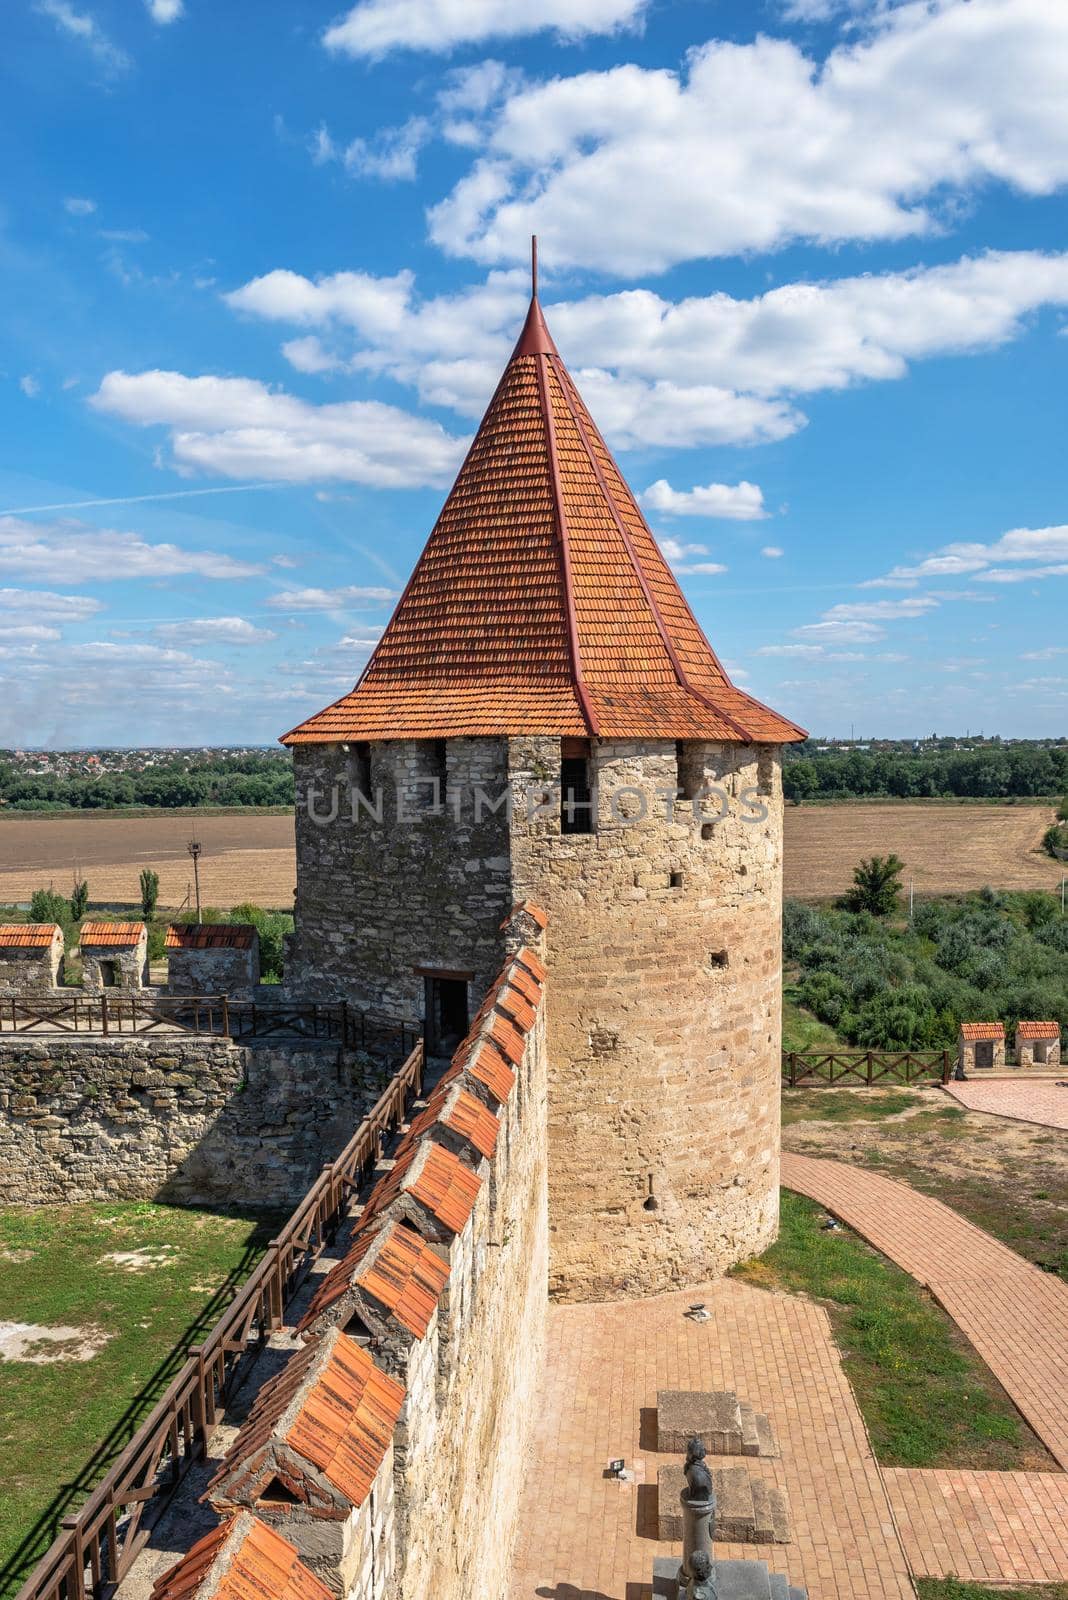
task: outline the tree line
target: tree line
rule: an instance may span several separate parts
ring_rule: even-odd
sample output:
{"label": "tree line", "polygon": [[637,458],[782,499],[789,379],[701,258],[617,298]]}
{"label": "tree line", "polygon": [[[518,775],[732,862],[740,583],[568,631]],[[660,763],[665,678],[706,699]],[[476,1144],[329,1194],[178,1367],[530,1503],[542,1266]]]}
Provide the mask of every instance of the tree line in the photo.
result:
{"label": "tree line", "polygon": [[250,752],[231,756],[204,756],[188,762],[178,759],[163,761],[147,769],[91,775],[25,774],[13,763],[0,761],[0,806],[12,810],[111,809],[127,807],[173,808],[202,806],[245,807],[291,806],[295,803],[292,764],[286,755]]}
{"label": "tree line", "polygon": [[811,742],[787,749],[782,773],[785,798],[799,803],[824,798],[964,798],[1053,797],[1068,793],[1068,745],[1025,744],[965,750],[837,749],[820,751]]}

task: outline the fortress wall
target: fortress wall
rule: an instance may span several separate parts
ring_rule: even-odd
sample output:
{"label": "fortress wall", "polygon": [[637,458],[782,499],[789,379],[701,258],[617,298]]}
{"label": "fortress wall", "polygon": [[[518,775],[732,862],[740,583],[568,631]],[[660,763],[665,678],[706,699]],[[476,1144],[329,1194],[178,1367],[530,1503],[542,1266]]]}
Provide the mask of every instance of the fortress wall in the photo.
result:
{"label": "fortress wall", "polygon": [[[689,743],[684,746],[684,787],[715,783],[727,797],[706,802],[708,821],[695,823],[692,807],[681,805],[672,821],[657,788],[673,789],[679,776],[674,743],[629,741],[593,745],[600,800],[597,833],[562,835],[557,814],[528,818],[516,800],[512,842],[515,899],[533,899],[548,912],[549,1019],[550,1289],[559,1298],[587,1300],[653,1293],[707,1280],[770,1243],[778,1227],[782,800],[778,751],[769,747]],[[558,743],[547,739],[511,740],[512,781],[515,794],[558,771]]]}
{"label": "fortress wall", "polygon": [[[385,1331],[352,1332],[381,1370],[402,1381],[406,1393],[398,1420],[362,1501],[344,1523],[324,1521],[324,1514],[304,1504],[251,1499],[241,1502],[293,1543],[304,1562],[343,1600],[463,1600],[507,1594],[520,1504],[519,1488],[541,1371],[547,1302],[546,1037],[543,999],[532,1024],[523,1030],[523,1051],[508,1098],[496,1108],[500,1130],[493,1160],[480,1159],[472,1146],[466,1166],[481,1180],[472,1210],[460,1231],[430,1229],[434,1252],[449,1265],[450,1276],[421,1339],[382,1307]],[[343,1299],[332,1302],[301,1337],[311,1340],[347,1323],[351,1310]],[[368,1223],[372,1230],[396,1225],[389,1208]],[[511,922],[524,928],[517,947],[535,925],[521,913]],[[329,1402],[334,1409],[353,1403],[335,1393]],[[360,1450],[375,1448],[365,1426]],[[258,1449],[263,1433],[253,1432],[250,1449]],[[285,1368],[269,1381],[286,1383]],[[481,1038],[492,1014],[478,1024]],[[290,1359],[303,1347],[295,1341]]]}
{"label": "fortress wall", "polygon": [[[359,808],[354,823],[352,795],[366,783],[355,750],[338,745],[298,746],[294,751],[298,877],[294,933],[287,952],[286,989],[289,994],[321,1000],[337,998],[411,1018],[423,1015],[423,979],[412,970],[418,966],[471,970],[471,994],[484,994],[497,973],[504,950],[498,926],[511,908],[507,818],[503,809],[476,817],[472,797],[478,787],[494,798],[507,785],[506,741],[495,739],[451,739],[447,741],[443,814],[428,817],[426,801],[432,799],[433,741],[394,741],[370,746],[369,798],[381,797],[381,823]],[[448,791],[458,796],[455,810]]]}
{"label": "fortress wall", "polygon": [[0,1039],[0,1202],[28,1204],[71,1203],[87,1200],[159,1198],[190,1205],[224,1203],[255,1209],[289,1209],[301,1199],[325,1162],[337,1154],[380,1089],[368,1079],[369,1058],[328,1046],[277,1043],[243,1047],[224,1040],[154,1035],[121,1038],[7,1035]]}

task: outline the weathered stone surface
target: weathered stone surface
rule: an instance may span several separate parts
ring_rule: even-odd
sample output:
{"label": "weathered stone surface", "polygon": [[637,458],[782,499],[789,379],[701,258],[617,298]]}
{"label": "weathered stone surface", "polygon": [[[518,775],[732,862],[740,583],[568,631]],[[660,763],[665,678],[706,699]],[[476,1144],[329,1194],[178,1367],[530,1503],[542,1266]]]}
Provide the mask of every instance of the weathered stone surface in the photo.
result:
{"label": "weathered stone surface", "polygon": [[726,1391],[657,1391],[657,1433],[659,1450],[684,1453],[690,1438],[699,1438],[709,1454],[741,1454],[741,1413],[739,1399],[734,1393]]}
{"label": "weathered stone surface", "polygon": [[[760,1477],[751,1474],[745,1466],[739,1464],[712,1468],[716,1502],[714,1538],[718,1541],[733,1543],[785,1543],[790,1541],[788,1508],[781,1490]],[[681,1541],[683,1534],[680,1498],[685,1484],[683,1466],[672,1463],[658,1468],[658,1537],[662,1540]]]}
{"label": "weathered stone surface", "polygon": [[190,1204],[227,1204],[264,1209],[289,1208],[301,1198],[325,1162],[336,1155],[379,1090],[371,1073],[383,1070],[361,1054],[339,1053],[337,1045],[274,1042],[242,1047],[221,1039],[77,1036],[46,1040],[22,1034],[0,1036],[0,1203],[44,1204],[96,1199],[160,1197]]}

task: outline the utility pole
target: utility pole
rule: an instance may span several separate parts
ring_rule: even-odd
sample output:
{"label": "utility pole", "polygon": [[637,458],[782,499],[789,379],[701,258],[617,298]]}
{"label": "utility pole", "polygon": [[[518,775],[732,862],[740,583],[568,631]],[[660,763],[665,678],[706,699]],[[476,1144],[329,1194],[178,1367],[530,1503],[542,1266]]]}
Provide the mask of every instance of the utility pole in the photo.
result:
{"label": "utility pole", "polygon": [[913,919],[914,901],[914,880],[910,878],[909,885],[909,920],[911,924]]}
{"label": "utility pole", "polygon": [[194,839],[187,844],[187,852],[193,861],[196,907],[196,919],[198,926],[201,922],[201,901],[199,879],[199,859],[202,852],[202,845],[199,841]]}

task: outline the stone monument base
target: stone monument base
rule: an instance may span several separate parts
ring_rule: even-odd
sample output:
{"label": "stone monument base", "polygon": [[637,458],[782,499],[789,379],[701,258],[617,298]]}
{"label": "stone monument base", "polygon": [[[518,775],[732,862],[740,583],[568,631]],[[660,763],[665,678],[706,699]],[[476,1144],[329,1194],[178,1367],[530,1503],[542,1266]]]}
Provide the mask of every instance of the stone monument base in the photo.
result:
{"label": "stone monument base", "polygon": [[778,1450],[769,1419],[731,1391],[657,1391],[657,1447],[659,1451],[685,1453],[690,1437],[698,1437],[709,1455],[761,1456],[777,1456]]}
{"label": "stone monument base", "polygon": [[[715,1538],[724,1543],[789,1543],[791,1537],[787,1502],[782,1491],[740,1464],[711,1468],[716,1501]],[[658,1539],[666,1541],[681,1541],[683,1537],[683,1517],[681,1498],[685,1485],[684,1467],[667,1463],[658,1468]]]}

